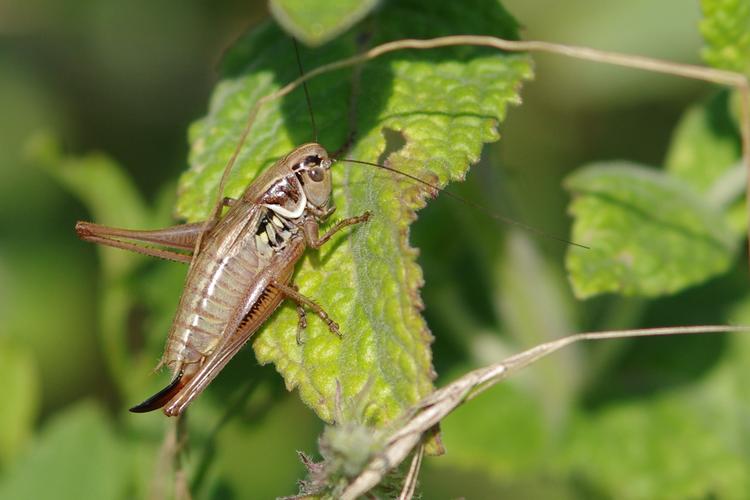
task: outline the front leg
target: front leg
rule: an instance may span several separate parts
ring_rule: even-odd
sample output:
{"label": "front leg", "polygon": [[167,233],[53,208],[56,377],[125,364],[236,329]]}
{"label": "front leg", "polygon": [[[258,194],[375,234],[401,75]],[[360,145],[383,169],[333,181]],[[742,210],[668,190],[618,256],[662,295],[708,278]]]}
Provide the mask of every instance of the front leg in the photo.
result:
{"label": "front leg", "polygon": [[360,215],[348,218],[338,221],[334,226],[321,236],[319,236],[319,224],[312,218],[307,220],[304,225],[304,234],[307,245],[313,248],[318,249],[330,239],[337,232],[346,227],[368,221],[372,216],[371,212],[367,211]]}

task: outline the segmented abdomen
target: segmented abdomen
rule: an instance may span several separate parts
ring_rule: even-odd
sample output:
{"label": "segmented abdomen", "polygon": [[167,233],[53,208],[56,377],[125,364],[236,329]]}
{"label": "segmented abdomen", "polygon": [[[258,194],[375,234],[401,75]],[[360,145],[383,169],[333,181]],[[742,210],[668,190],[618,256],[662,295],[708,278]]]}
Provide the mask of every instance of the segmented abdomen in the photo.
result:
{"label": "segmented abdomen", "polygon": [[[162,362],[175,371],[184,369],[185,365],[196,365],[212,353],[221,340],[228,323],[242,303],[254,303],[260,300],[268,285],[268,273],[263,273],[274,260],[274,255],[257,234],[266,221],[264,217],[265,209],[250,205],[231,210],[212,231],[196,261],[192,265],[168,339]],[[289,232],[287,241],[294,235]]]}

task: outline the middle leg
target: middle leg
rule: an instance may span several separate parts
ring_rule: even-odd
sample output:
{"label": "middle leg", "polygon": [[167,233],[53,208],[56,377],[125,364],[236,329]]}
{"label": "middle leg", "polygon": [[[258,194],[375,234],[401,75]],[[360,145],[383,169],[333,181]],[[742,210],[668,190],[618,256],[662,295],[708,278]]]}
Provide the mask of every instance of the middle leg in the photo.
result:
{"label": "middle leg", "polygon": [[[273,280],[272,285],[278,289],[285,297],[294,301],[298,307],[298,315],[301,308],[306,307],[316,313],[327,325],[330,331],[340,337],[339,325],[331,319],[327,312],[318,304],[296,290],[296,287],[284,284]],[[307,325],[303,308],[300,317],[299,325]],[[298,336],[298,341],[302,340]]]}

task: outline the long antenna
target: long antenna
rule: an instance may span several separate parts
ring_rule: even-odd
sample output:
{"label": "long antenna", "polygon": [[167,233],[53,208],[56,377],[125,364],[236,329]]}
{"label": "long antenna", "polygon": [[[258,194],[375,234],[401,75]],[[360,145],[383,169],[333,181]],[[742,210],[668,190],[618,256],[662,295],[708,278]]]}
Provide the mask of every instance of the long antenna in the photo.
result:
{"label": "long antenna", "polygon": [[[303,82],[303,87],[310,116],[313,133],[313,141],[318,143],[318,136],[317,129],[310,97],[306,81]],[[296,38],[292,37],[292,41],[294,46],[297,64],[300,75],[300,77],[304,77],[305,73],[302,64],[298,44]]]}
{"label": "long antenna", "polygon": [[585,249],[590,249],[590,247],[559,237],[552,235],[534,227],[494,212],[480,204],[464,198],[454,193],[415,176],[388,166],[376,163],[359,160],[349,159],[339,159],[341,161],[371,166],[395,173],[444,194],[453,199],[464,203],[484,213],[491,218],[522,229],[542,237],[548,238],[553,240]]}

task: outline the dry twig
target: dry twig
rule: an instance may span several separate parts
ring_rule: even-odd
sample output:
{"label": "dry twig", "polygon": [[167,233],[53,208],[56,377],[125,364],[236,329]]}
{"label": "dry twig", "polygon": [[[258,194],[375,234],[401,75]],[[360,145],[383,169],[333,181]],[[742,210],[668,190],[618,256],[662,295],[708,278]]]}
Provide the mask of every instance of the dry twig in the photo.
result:
{"label": "dry twig", "polygon": [[[436,391],[415,406],[405,424],[391,433],[382,452],[373,458],[349,484],[341,496],[341,500],[353,500],[366,493],[380,482],[387,473],[399,465],[417,445],[421,445],[423,435],[437,424],[457,407],[517,371],[533,363],[543,357],[571,344],[584,340],[618,339],[634,337],[741,332],[750,332],[750,326],[734,326],[708,325],[702,326],[672,327],[585,333],[573,335],[542,344],[510,357],[501,362],[470,372],[448,385]],[[410,470],[406,482],[415,481]]]}

